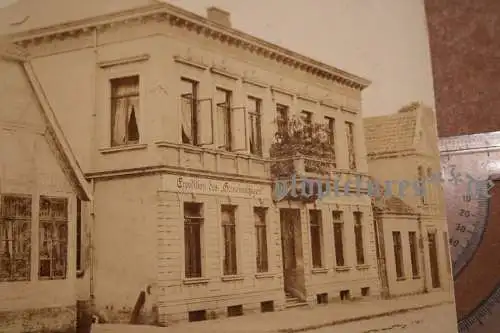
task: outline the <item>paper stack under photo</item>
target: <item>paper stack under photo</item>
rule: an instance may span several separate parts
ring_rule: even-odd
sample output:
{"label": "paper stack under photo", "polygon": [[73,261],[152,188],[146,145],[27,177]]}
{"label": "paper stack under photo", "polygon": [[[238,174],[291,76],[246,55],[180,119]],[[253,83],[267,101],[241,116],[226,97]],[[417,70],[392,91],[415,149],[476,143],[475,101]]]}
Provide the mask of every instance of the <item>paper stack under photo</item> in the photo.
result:
{"label": "paper stack under photo", "polygon": [[[455,241],[480,247],[478,237],[486,238],[487,208],[493,201],[471,199],[466,184],[483,189],[479,174],[453,168],[455,157],[443,160],[443,153],[456,147],[439,141],[425,8],[423,1],[384,0],[250,1],[208,0],[0,0],[0,333],[64,333],[235,332],[455,333],[469,322],[457,317],[453,275],[468,264],[471,251],[457,248]],[[461,217],[478,215],[472,224],[457,219],[449,231],[447,197],[466,200],[457,210]],[[468,296],[473,301],[493,288],[479,279],[481,286]],[[469,183],[455,182],[457,169]],[[498,260],[490,253],[492,276]],[[478,165],[489,160],[482,155],[473,159]]]}

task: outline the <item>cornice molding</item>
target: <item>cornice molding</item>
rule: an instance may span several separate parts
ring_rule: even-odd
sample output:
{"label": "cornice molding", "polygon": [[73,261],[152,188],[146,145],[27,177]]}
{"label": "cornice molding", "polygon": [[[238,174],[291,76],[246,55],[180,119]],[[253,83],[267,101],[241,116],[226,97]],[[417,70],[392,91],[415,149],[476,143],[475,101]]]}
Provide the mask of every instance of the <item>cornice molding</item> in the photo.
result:
{"label": "cornice molding", "polygon": [[320,62],[279,46],[234,29],[212,22],[203,17],[166,3],[160,3],[112,14],[95,17],[28,31],[11,35],[12,40],[21,45],[26,45],[32,43],[46,42],[56,39],[74,38],[83,33],[87,33],[93,30],[100,31],[108,29],[118,24],[129,24],[133,22],[141,22],[154,21],[159,22],[168,21],[170,25],[185,29],[229,45],[240,48],[248,52],[279,63],[324,79],[329,80],[353,89],[362,90],[372,83],[368,80]]}
{"label": "cornice molding", "polygon": [[139,62],[143,62],[149,60],[151,55],[147,54],[140,54],[142,55],[138,55],[129,57],[125,57],[117,59],[111,60],[102,61],[98,62],[98,66],[101,68],[106,68],[121,65]]}
{"label": "cornice molding", "polygon": [[198,69],[202,70],[206,70],[210,67],[207,65],[206,65],[194,60],[185,58],[180,56],[174,56],[174,61],[177,63],[188,66]]}
{"label": "cornice molding", "polygon": [[233,80],[237,80],[240,78],[237,74],[231,73],[230,72],[220,68],[213,66],[210,68],[211,73]]}

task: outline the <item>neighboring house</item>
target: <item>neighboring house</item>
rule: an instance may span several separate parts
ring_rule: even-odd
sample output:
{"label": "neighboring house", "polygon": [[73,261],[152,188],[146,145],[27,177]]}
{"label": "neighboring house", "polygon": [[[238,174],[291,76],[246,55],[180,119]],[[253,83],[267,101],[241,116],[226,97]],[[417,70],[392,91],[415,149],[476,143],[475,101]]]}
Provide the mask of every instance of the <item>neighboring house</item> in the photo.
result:
{"label": "neighboring house", "polygon": [[[397,198],[391,198],[389,202],[376,201],[376,220],[379,234],[383,236],[385,245],[387,280],[381,283],[389,286],[389,295],[396,295],[442,289],[449,290],[452,279],[451,274],[443,190],[441,184],[440,163],[434,111],[418,103],[412,103],[395,114],[383,116],[365,118],[364,123],[370,176],[387,187],[391,187],[387,181],[392,181],[392,193],[402,201],[398,204],[402,210],[391,208]],[[399,181],[408,181],[406,190],[401,196],[399,189]],[[423,192],[419,193],[417,184],[422,184]],[[423,254],[416,255],[416,245]]]}
{"label": "neighboring house", "polygon": [[335,159],[330,161],[331,171],[342,178],[343,185],[350,176],[368,177],[360,95],[369,81],[231,28],[229,13],[216,8],[209,9],[206,18],[165,3],[153,1],[84,1],[46,0],[43,5],[31,0],[22,0],[0,13],[0,17],[15,17],[17,23],[4,28],[13,41],[30,52],[34,69],[85,174],[92,184],[93,204],[83,216],[91,227],[89,268],[81,280],[89,290],[79,297],[92,299],[96,307],[111,321],[129,321],[136,301],[139,308],[146,293],[146,312],[156,314],[159,323],[188,319],[194,321],[220,315],[234,316],[247,311],[271,311],[293,305],[321,303],[331,299],[378,295],[379,291],[371,202],[364,184],[359,195],[329,197],[319,202],[295,201],[273,202],[269,152],[277,125],[286,124],[290,116],[301,114],[306,123],[319,122],[329,126],[331,144],[335,145]]}
{"label": "neighboring house", "polygon": [[75,250],[82,222],[78,218],[81,201],[90,200],[90,190],[51,109],[24,51],[17,47],[2,42],[0,46],[0,72],[2,76],[0,83],[0,316],[0,332],[30,332],[45,329],[63,329],[73,326],[75,321],[76,287],[76,273],[79,257]]}

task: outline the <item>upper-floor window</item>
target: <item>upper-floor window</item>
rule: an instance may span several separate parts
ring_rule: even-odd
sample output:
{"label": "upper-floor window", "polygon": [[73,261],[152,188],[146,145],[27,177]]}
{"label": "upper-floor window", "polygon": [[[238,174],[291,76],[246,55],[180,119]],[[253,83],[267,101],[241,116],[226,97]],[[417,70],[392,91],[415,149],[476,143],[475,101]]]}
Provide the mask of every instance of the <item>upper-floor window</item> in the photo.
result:
{"label": "upper-floor window", "polygon": [[331,159],[334,164],[335,164],[336,160],[335,141],[335,134],[336,136],[335,129],[335,118],[331,117],[325,117],[325,121],[328,133],[328,142],[332,147],[332,151],[333,153]]}
{"label": "upper-floor window", "polygon": [[0,281],[16,281],[29,280],[31,267],[30,263],[31,233],[31,222],[32,216],[31,197],[20,195],[2,195],[1,201],[0,232]]}
{"label": "upper-floor window", "polygon": [[424,169],[422,166],[418,166],[417,171],[417,179],[421,190],[419,194],[420,195],[420,199],[422,204],[426,204],[427,202],[427,191],[425,187],[425,176]]}
{"label": "upper-floor window", "polygon": [[58,198],[40,197],[39,226],[39,232],[40,236],[39,245],[39,277],[42,279],[62,279],[66,278],[67,268],[68,244],[68,203],[66,198]]}
{"label": "upper-floor window", "polygon": [[277,118],[276,119],[278,132],[282,133],[286,133],[288,129],[288,119],[289,107],[281,104],[277,104],[276,107]]}
{"label": "upper-floor window", "polygon": [[182,143],[187,144],[197,145],[199,140],[198,135],[198,112],[197,108],[198,104],[197,102],[198,82],[185,78],[181,78],[181,121]]}
{"label": "upper-floor window", "polygon": [[312,113],[304,110],[304,111],[301,112],[301,118],[304,124],[304,133],[308,139],[312,137],[312,129],[313,131],[312,124]]}
{"label": "upper-floor window", "polygon": [[217,108],[218,120],[219,140],[218,144],[220,148],[230,151],[232,148],[232,128],[231,124],[232,120],[231,114],[232,108],[232,92],[228,90],[217,88],[216,91],[215,101]]}
{"label": "upper-floor window", "polygon": [[347,142],[349,167],[351,170],[355,170],[357,168],[356,161],[355,145],[354,138],[354,124],[350,122],[345,122],[346,128],[346,134]]}
{"label": "upper-floor window", "polygon": [[248,96],[248,102],[249,110],[248,110],[250,125],[250,153],[255,155],[262,156],[262,139],[261,118],[261,114],[262,100],[254,97]]}
{"label": "upper-floor window", "polygon": [[139,76],[132,76],[128,77],[111,79],[111,146],[118,146],[139,143],[139,128],[138,124],[139,110]]}

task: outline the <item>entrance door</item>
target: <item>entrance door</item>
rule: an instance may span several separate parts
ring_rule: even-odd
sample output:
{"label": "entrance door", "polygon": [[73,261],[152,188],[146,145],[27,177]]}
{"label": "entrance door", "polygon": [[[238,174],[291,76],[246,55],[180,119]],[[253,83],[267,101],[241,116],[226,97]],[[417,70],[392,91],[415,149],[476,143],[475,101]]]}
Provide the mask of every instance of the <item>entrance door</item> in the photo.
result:
{"label": "entrance door", "polygon": [[281,209],[280,212],[281,236],[284,283],[285,292],[290,295],[301,299],[305,299],[305,288],[304,269],[302,261],[302,243],[300,219],[300,210],[296,209]]}
{"label": "entrance door", "polygon": [[436,234],[434,233],[428,232],[429,249],[430,267],[431,271],[432,287],[435,288],[440,288],[441,285],[440,280],[439,266],[438,259],[438,255],[436,239]]}

